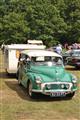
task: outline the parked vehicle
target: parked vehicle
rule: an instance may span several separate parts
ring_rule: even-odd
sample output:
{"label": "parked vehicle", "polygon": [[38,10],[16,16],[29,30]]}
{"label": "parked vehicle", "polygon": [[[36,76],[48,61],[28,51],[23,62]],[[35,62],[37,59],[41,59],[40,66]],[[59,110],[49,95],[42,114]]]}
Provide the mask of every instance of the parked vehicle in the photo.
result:
{"label": "parked vehicle", "polygon": [[[4,52],[4,66],[8,74],[9,72],[9,74],[16,73],[17,72],[17,68],[19,55],[22,50],[28,50],[33,49],[31,50],[37,49],[35,50],[40,49],[42,49],[40,50],[45,49],[46,46],[44,45],[37,45],[35,42],[37,41],[32,41],[36,44],[32,45],[34,44],[28,44],[30,43],[26,44],[17,44],[5,45]],[[39,44],[39,41],[38,42]],[[41,41],[40,42],[41,44]]]}
{"label": "parked vehicle", "polygon": [[77,68],[80,68],[80,49],[73,49],[75,50],[70,50],[68,51],[63,54],[63,58],[64,62],[68,62],[66,63],[74,66]]}
{"label": "parked vehicle", "polygon": [[26,51],[22,51],[19,58],[19,61],[17,75],[18,83],[24,86],[27,90],[27,92],[30,97],[33,97],[37,94],[35,93],[40,93],[54,97],[58,97],[67,96],[71,98],[74,96],[75,92],[77,89],[77,78],[73,75],[67,72],[64,68],[63,62],[62,60],[62,56],[57,54],[57,53],[51,51],[41,50],[33,50],[35,51],[29,50],[24,50]]}

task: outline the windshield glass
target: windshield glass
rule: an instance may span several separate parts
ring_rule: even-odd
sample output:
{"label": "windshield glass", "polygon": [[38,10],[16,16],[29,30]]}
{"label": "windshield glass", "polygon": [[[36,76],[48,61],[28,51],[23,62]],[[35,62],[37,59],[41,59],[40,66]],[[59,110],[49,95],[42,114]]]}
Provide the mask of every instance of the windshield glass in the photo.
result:
{"label": "windshield glass", "polygon": [[80,51],[76,51],[74,52],[73,52],[72,56],[80,56]]}
{"label": "windshield glass", "polygon": [[58,57],[48,56],[41,56],[43,57],[39,56],[41,57],[32,57],[31,60],[33,65],[39,65],[52,66],[59,65],[63,65],[63,63],[62,58]]}

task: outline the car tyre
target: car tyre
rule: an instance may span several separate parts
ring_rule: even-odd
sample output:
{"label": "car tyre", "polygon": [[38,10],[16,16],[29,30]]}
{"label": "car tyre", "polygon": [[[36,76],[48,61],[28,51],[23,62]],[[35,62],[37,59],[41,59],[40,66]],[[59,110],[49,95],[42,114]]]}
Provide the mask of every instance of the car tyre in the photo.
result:
{"label": "car tyre", "polygon": [[21,85],[20,79],[20,75],[18,70],[17,75],[18,84]]}
{"label": "car tyre", "polygon": [[35,94],[36,93],[32,92],[32,84],[30,80],[28,83],[27,92],[29,97],[31,98],[35,98]]}

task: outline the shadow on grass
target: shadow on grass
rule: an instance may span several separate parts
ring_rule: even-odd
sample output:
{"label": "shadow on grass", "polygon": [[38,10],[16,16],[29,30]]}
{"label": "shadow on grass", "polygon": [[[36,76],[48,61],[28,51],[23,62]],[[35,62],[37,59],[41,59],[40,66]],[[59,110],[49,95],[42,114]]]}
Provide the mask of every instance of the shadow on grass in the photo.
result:
{"label": "shadow on grass", "polygon": [[17,93],[20,97],[21,98],[25,100],[27,100],[28,99],[26,89],[20,85],[19,85],[17,80],[12,80],[8,81],[5,81],[5,83],[9,88]]}
{"label": "shadow on grass", "polygon": [[71,71],[80,71],[80,69],[76,68],[73,66],[65,66],[65,69]]}
{"label": "shadow on grass", "polygon": [[17,93],[20,97],[22,99],[34,102],[43,102],[43,101],[47,102],[51,101],[49,102],[53,101],[51,102],[56,101],[70,100],[69,99],[68,97],[53,97],[55,98],[48,96],[38,93],[36,93],[36,95],[33,99],[28,96],[27,93],[26,88],[25,88],[22,86],[18,85],[17,79],[16,81],[5,81],[6,85],[11,89],[17,92]]}
{"label": "shadow on grass", "polygon": [[[38,101],[36,102],[47,101],[56,101],[69,100],[69,98],[63,97],[53,97],[55,98],[48,96],[44,95],[39,93],[40,94],[37,93],[35,98],[33,99],[29,98],[29,96],[27,94],[27,90],[22,86],[18,85],[18,81],[16,79],[16,75],[14,74],[9,75],[5,72],[0,72],[0,79],[4,79],[5,81],[5,83],[11,90],[16,91],[16,92],[20,97],[21,98],[25,100],[27,100],[35,102]],[[13,79],[14,79],[14,80],[13,81]]]}
{"label": "shadow on grass", "polygon": [[0,78],[3,79],[7,79],[16,78],[16,74],[9,74],[5,72],[1,72],[0,70]]}

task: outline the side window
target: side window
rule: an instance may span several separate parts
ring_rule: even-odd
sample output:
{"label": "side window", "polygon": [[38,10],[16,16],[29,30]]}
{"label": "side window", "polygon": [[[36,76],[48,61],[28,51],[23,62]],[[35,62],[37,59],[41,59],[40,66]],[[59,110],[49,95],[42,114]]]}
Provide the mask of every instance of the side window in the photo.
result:
{"label": "side window", "polygon": [[29,61],[30,61],[30,60],[29,56],[28,56],[24,54],[20,54],[19,59],[19,61],[23,61],[24,64]]}
{"label": "side window", "polygon": [[23,61],[26,57],[25,56],[25,54],[20,54],[19,57],[19,62],[22,58]]}
{"label": "side window", "polygon": [[26,60],[29,58],[26,54],[25,57]]}
{"label": "side window", "polygon": [[53,59],[49,56],[45,56],[45,61],[48,62],[46,61],[51,61]]}
{"label": "side window", "polygon": [[25,54],[21,54],[21,58],[24,59],[25,59]]}

